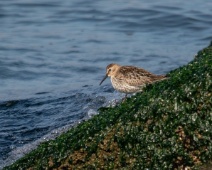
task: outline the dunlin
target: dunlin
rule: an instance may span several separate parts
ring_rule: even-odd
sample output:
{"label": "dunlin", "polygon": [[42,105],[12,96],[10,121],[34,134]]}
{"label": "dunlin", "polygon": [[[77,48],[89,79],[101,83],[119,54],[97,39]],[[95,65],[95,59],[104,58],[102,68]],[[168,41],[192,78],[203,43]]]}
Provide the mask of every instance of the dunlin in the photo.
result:
{"label": "dunlin", "polygon": [[106,74],[102,81],[100,82],[100,86],[106,78],[109,77],[111,78],[111,82],[114,89],[120,92],[128,94],[130,93],[134,93],[142,91],[142,89],[146,84],[150,84],[154,82],[166,79],[167,78],[163,75],[156,75],[149,72],[141,68],[136,67],[132,66],[123,66],[116,64],[109,64],[106,68]]}

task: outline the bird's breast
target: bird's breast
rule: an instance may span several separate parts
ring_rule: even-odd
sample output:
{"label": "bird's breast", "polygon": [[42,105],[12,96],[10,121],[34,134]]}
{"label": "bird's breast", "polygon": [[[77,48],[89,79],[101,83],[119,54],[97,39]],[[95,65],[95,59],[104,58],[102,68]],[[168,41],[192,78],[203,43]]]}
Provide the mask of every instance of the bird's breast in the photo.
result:
{"label": "bird's breast", "polygon": [[125,93],[134,93],[140,91],[141,91],[141,87],[135,86],[131,86],[123,79],[111,78],[111,82],[114,89],[120,92]]}

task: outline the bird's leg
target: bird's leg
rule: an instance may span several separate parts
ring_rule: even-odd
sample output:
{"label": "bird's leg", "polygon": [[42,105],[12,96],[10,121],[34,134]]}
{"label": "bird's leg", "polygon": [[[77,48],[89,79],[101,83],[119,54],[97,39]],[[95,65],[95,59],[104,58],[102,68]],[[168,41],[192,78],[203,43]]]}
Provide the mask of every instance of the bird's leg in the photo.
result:
{"label": "bird's leg", "polygon": [[126,100],[128,94],[126,92],[125,97]]}
{"label": "bird's leg", "polygon": [[126,92],[124,99],[123,97],[122,102],[124,102],[127,98],[127,94]]}

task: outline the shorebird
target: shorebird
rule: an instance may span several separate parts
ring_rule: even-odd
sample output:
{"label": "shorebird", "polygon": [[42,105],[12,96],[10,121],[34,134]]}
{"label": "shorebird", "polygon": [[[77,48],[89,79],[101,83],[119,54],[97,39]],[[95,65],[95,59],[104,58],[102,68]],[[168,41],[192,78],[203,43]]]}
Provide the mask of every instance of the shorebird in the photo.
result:
{"label": "shorebird", "polygon": [[109,77],[111,78],[111,82],[114,89],[118,91],[126,94],[125,99],[127,96],[127,94],[134,93],[142,91],[142,89],[145,85],[153,83],[157,81],[163,80],[167,78],[166,77],[165,75],[156,75],[149,72],[141,68],[140,68],[133,66],[123,66],[116,64],[112,63],[114,64],[109,64],[106,68],[106,74],[102,81],[100,82],[100,86],[106,78]]}

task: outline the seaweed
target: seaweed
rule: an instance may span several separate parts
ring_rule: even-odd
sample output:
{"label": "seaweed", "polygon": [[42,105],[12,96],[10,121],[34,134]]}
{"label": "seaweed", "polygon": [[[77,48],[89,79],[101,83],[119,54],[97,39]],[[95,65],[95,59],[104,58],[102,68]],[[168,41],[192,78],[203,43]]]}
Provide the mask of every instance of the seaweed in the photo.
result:
{"label": "seaweed", "polygon": [[11,165],[4,168],[4,170],[31,169],[130,169],[183,169],[188,168],[197,169],[207,167],[211,168],[212,152],[212,68],[212,45],[199,52],[191,62],[184,66],[172,71],[167,75],[169,79],[146,86],[142,93],[138,93],[134,96],[126,100],[113,108],[99,108],[99,114],[71,129],[54,140],[42,143],[38,148],[29,153]]}

